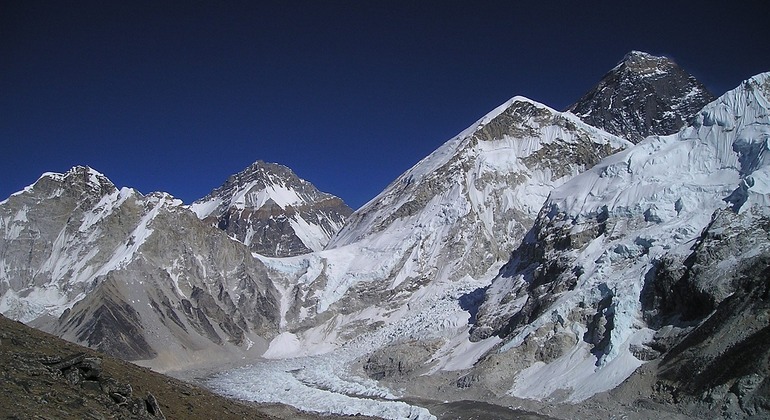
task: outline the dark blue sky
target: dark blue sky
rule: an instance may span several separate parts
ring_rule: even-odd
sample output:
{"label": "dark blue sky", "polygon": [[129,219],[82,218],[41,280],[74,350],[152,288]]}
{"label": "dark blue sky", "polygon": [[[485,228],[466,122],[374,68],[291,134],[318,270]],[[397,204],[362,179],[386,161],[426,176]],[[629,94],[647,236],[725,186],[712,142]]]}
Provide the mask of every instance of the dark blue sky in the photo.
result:
{"label": "dark blue sky", "polygon": [[32,183],[45,171],[62,172],[77,164],[93,166],[119,185],[137,188],[140,192],[166,191],[190,203],[257,159],[282,163],[323,190],[338,195],[355,208],[376,195],[399,174],[512,95],[524,95],[558,109],[566,108],[632,49],[670,56],[719,95],[753,74],[770,70],[770,9],[764,1],[724,2],[711,6],[702,2],[617,1],[613,2],[329,1],[140,1],[50,2],[0,0],[0,200]]}

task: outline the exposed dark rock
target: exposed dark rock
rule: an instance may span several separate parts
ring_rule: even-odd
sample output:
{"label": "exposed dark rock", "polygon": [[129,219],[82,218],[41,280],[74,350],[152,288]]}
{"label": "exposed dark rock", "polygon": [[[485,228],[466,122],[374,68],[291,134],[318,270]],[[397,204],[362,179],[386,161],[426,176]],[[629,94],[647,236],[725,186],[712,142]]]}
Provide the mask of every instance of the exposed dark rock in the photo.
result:
{"label": "exposed dark rock", "polygon": [[132,398],[132,388],[130,384],[122,384],[111,378],[102,376],[102,359],[98,357],[89,357],[84,353],[79,353],[62,358],[58,357],[42,361],[51,371],[60,373],[71,386],[77,386],[88,391],[102,393],[110,397],[110,399],[120,407],[128,407],[131,413],[142,418],[150,418],[165,419],[159,404],[154,395],[150,393],[143,399]]}
{"label": "exposed dark rock", "polygon": [[623,61],[604,76],[602,80],[568,109],[587,123],[619,136],[624,137],[635,143],[650,135],[666,135],[675,133],[707,104],[716,98],[697,80],[668,58],[652,56],[635,50],[624,57]]}
{"label": "exposed dark rock", "polygon": [[87,357],[78,365],[78,369],[80,370],[84,380],[97,380],[100,378],[102,371],[101,364],[102,366],[102,359],[93,357]]}
{"label": "exposed dark rock", "polygon": [[104,378],[100,383],[102,391],[108,394],[113,395],[119,395],[125,398],[131,398],[132,396],[133,390],[130,384],[118,382],[118,381],[112,378]]}
{"label": "exposed dark rock", "polygon": [[[103,297],[98,302],[99,306],[94,309],[91,317],[76,327],[79,340],[98,350],[130,360],[150,359],[158,355],[145,339],[142,321],[138,312],[129,304],[121,299],[107,281],[95,293]],[[92,294],[91,299],[97,297]]]}
{"label": "exposed dark rock", "polygon": [[157,400],[153,394],[149,393],[145,399],[147,405],[147,409],[148,413],[156,418],[161,419],[165,419],[159,404]]}
{"label": "exposed dark rock", "polygon": [[468,374],[470,375],[465,375],[457,379],[456,384],[457,388],[466,389],[464,388],[469,388],[474,385],[473,384],[479,380],[477,375],[476,375]]}
{"label": "exposed dark rock", "polygon": [[49,368],[55,370],[62,370],[62,371],[78,364],[84,360],[86,356],[85,352],[84,353],[76,354],[63,359],[59,357],[52,358],[51,362],[42,361],[43,364],[49,365]]}

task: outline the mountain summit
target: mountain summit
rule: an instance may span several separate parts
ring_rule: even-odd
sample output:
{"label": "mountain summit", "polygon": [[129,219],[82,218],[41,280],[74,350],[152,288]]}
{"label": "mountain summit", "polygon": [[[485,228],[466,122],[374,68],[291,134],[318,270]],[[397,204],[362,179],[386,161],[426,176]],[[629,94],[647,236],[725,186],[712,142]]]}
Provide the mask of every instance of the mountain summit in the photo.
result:
{"label": "mountain summit", "polygon": [[625,56],[623,60],[605,75],[600,82],[568,109],[588,124],[601,128],[613,134],[624,137],[635,143],[650,135],[668,135],[676,132],[705,105],[714,100],[714,96],[697,80],[667,57],[654,56],[640,51],[632,51]]}
{"label": "mountain summit", "polygon": [[257,161],[242,171],[232,176],[220,187],[191,205],[191,209],[203,220],[227,232],[229,236],[249,246],[253,251],[266,256],[279,257],[293,256],[321,250],[328,242],[330,237],[340,229],[352,210],[338,197],[320,191],[308,181],[300,178],[290,169],[282,165]]}

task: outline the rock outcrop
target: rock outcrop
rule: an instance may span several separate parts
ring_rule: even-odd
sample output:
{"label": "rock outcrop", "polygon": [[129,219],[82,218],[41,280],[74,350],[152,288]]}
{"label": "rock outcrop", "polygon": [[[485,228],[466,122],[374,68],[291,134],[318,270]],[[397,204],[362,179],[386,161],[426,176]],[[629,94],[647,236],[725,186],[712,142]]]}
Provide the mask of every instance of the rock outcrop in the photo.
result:
{"label": "rock outcrop", "polygon": [[98,357],[87,357],[85,353],[81,353],[65,357],[50,357],[39,360],[56,376],[62,376],[72,386],[92,391],[97,394],[94,399],[102,401],[99,391],[110,398],[117,406],[117,411],[108,404],[104,404],[109,408],[119,412],[114,415],[121,417],[130,415],[137,418],[160,419],[166,419],[154,394],[150,393],[144,398],[134,396],[131,385],[122,383],[110,377],[102,375],[102,359]]}
{"label": "rock outcrop", "polygon": [[767,216],[748,213],[736,214],[729,210],[718,210],[693,247],[693,252],[682,260],[669,258],[661,260],[655,274],[642,294],[643,311],[649,323],[659,329],[649,346],[662,354],[657,371],[656,398],[684,405],[694,406],[693,410],[704,415],[718,411],[723,418],[770,415],[770,220]]}

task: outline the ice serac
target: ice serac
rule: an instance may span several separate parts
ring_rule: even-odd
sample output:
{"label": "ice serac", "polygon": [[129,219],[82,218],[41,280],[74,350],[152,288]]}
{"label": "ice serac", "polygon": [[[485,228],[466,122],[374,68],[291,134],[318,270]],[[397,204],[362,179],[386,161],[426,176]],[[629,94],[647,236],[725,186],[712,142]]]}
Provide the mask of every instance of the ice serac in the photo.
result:
{"label": "ice serac", "polygon": [[715,99],[713,95],[697,80],[670,59],[633,50],[615,67],[604,76],[602,80],[568,109],[587,123],[628,139],[635,143],[650,135],[667,135],[676,133],[704,106]]}
{"label": "ice serac", "polygon": [[232,176],[220,187],[191,205],[191,209],[204,221],[226,232],[231,237],[249,246],[253,251],[266,256],[277,257],[293,256],[321,250],[341,227],[352,211],[340,198],[320,191],[309,182],[300,178],[288,168],[279,164],[257,161],[242,171]]}
{"label": "ice serac", "polygon": [[87,167],[76,167],[63,174],[47,173],[32,185],[0,202],[0,312],[68,339],[128,360],[136,360],[159,369],[170,369],[192,364],[213,355],[258,353],[265,348],[264,341],[277,333],[278,309],[277,292],[269,281],[267,270],[244,245],[232,240],[219,230],[205,225],[178,200],[165,193],[142,194],[130,188],[118,189],[103,175]]}
{"label": "ice serac", "polygon": [[499,377],[499,365],[518,366],[508,392],[514,396],[539,399],[550,398],[578,401],[621,384],[645,361],[659,362],[657,398],[697,401],[745,415],[767,412],[768,366],[766,355],[754,361],[739,361],[741,351],[768,354],[767,281],[766,262],[770,256],[768,225],[770,189],[770,72],[753,77],[697,112],[691,125],[670,136],[651,136],[630,149],[615,154],[553,191],[525,239],[486,292],[472,334],[478,339],[495,335],[504,339],[501,348],[475,368],[474,377],[488,386],[494,382],[483,377]]}

